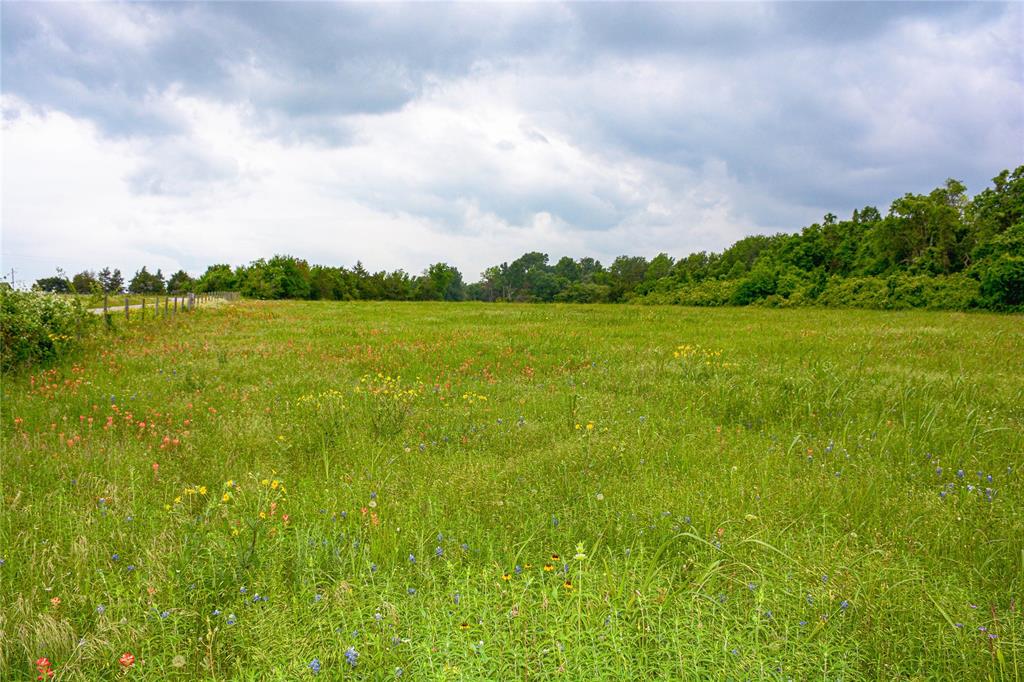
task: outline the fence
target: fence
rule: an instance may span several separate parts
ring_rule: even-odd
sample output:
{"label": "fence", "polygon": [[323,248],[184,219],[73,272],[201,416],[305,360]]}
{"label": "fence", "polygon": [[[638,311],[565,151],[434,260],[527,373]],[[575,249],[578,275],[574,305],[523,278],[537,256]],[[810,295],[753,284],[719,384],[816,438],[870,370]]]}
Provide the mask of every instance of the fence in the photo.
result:
{"label": "fence", "polygon": [[[154,318],[176,316],[180,312],[189,312],[204,304],[217,300],[235,301],[239,299],[239,292],[204,292],[202,293],[190,293],[162,297],[162,307],[160,296],[155,296],[151,306],[143,295],[140,303],[131,304],[129,296],[125,296],[123,308],[125,320],[130,321],[133,311],[145,321],[147,312],[151,308]],[[120,309],[120,304],[110,305],[110,296],[105,294],[102,309],[94,309],[93,312],[102,314],[109,322],[112,318],[113,311]]]}

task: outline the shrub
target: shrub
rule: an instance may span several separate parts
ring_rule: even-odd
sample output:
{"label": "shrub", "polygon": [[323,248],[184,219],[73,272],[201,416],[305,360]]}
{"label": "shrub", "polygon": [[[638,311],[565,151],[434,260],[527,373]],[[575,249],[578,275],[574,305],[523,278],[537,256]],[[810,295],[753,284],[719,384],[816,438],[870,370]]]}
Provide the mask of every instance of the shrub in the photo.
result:
{"label": "shrub", "polygon": [[29,366],[58,359],[77,347],[86,331],[97,320],[81,304],[76,298],[65,298],[47,293],[0,290],[0,366],[4,372],[17,368]]}
{"label": "shrub", "polygon": [[1003,311],[1024,310],[1024,257],[1011,255],[1004,253],[997,259],[993,259],[981,269],[980,298],[984,307]]}

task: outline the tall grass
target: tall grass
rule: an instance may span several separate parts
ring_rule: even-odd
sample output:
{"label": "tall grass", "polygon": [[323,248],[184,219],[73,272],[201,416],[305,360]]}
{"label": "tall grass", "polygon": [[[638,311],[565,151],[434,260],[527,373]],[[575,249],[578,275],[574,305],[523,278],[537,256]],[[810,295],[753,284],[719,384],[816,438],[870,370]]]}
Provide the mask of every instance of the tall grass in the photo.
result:
{"label": "tall grass", "polygon": [[[484,305],[248,302],[147,325],[117,328],[66,365],[3,381],[3,509],[0,526],[0,679],[36,679],[36,659],[46,656],[60,679],[295,679],[316,674],[331,679],[903,679],[1020,679],[1024,673],[1024,513],[1019,468],[1024,452],[1024,328],[1020,317],[914,312]],[[137,658],[127,673],[117,659],[126,651]]]}

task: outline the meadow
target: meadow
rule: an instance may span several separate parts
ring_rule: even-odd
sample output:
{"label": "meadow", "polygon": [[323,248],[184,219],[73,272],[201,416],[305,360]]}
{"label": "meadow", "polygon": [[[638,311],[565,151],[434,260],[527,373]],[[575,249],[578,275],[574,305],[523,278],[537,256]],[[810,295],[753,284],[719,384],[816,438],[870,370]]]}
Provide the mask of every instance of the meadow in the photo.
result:
{"label": "meadow", "polygon": [[306,679],[796,679],[1023,679],[1024,675],[1024,484],[1024,318],[1017,316],[911,311],[420,303],[242,302],[103,331],[66,364],[5,377],[2,387],[2,514],[0,518],[0,679]]}

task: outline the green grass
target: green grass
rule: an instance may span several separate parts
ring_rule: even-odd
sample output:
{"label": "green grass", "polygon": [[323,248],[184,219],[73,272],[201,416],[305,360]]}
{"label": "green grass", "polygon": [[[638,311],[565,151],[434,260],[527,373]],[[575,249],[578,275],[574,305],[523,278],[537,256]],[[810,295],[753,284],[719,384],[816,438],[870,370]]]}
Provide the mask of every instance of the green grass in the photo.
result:
{"label": "green grass", "polygon": [[[1021,317],[955,313],[506,305],[248,302],[102,334],[73,364],[4,380],[0,539],[0,679],[36,679],[35,659],[48,656],[60,679],[120,679],[119,655],[128,650],[139,659],[126,676],[150,679],[301,679],[315,657],[331,679],[465,679],[1011,679],[1024,678],[1024,512],[1019,468],[1024,462],[1024,322]],[[359,654],[355,668],[344,657],[350,646]]]}

